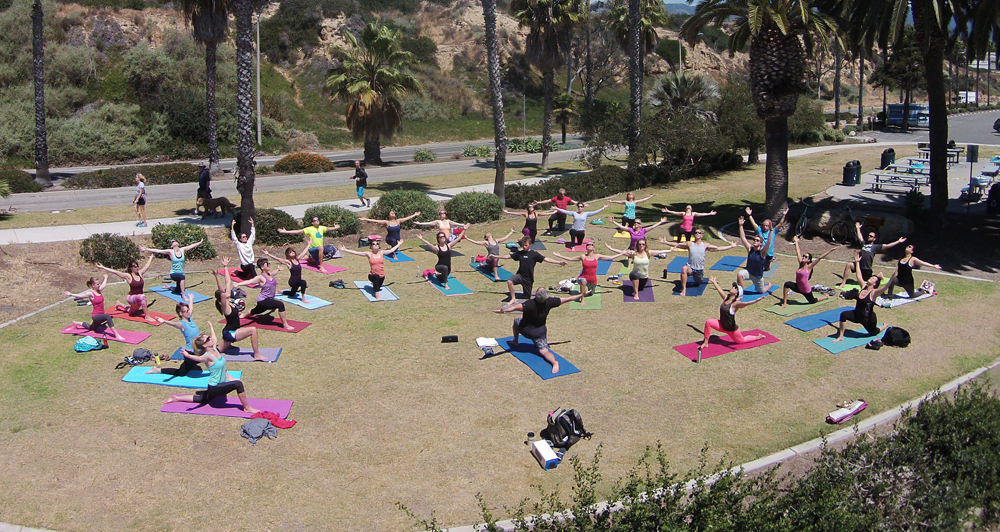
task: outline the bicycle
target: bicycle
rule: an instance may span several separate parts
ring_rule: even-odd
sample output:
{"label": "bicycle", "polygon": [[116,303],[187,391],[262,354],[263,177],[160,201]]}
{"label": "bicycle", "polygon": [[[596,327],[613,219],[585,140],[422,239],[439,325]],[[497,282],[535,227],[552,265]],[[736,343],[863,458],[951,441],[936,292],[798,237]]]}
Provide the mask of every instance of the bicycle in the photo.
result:
{"label": "bicycle", "polygon": [[[856,218],[853,214],[852,208],[848,206],[845,211],[840,220],[834,223],[830,230],[830,238],[835,243],[846,243],[852,239],[857,239],[857,233],[856,222],[862,223],[861,232],[862,235],[875,234],[875,243],[879,242],[880,238],[880,233],[879,229],[884,225],[885,217],[866,215],[860,218]],[[866,241],[859,241],[858,245],[864,245]]]}
{"label": "bicycle", "polygon": [[[794,205],[803,204],[803,211],[798,217],[793,228],[794,236],[801,237],[805,234],[808,229],[809,218],[808,213],[811,203],[807,202],[805,197]],[[792,207],[791,205],[788,210],[791,211]]]}

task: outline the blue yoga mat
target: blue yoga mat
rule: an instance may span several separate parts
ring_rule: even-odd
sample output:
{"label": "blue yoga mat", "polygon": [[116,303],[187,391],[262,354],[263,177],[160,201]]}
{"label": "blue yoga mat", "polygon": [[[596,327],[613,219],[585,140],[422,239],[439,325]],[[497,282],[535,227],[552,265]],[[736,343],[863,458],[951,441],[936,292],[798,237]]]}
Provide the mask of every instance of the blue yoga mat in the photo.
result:
{"label": "blue yoga mat", "polygon": [[[179,294],[174,293],[172,288],[165,288],[161,286],[159,287],[153,287],[149,289],[151,291],[178,302],[187,302],[181,298]],[[185,290],[186,294],[191,294],[193,297],[193,303],[197,303],[209,300],[210,298],[190,290]]]}
{"label": "blue yoga mat", "polygon": [[560,371],[555,374],[551,373],[552,366],[538,353],[532,341],[520,335],[518,344],[511,345],[512,337],[498,338],[497,341],[502,349],[507,350],[544,380],[580,372],[578,368],[550,349],[560,365]]}
{"label": "blue yoga mat", "polygon": [[666,269],[668,273],[681,273],[684,265],[688,264],[688,257],[684,256],[679,256],[673,258],[667,266]]}
{"label": "blue yoga mat", "polygon": [[710,268],[710,270],[723,271],[736,271],[745,261],[747,257],[735,256],[724,256]]}
{"label": "blue yoga mat", "polygon": [[[160,373],[145,373],[151,368],[147,366],[135,366],[123,377],[122,382],[162,385],[165,386],[198,389],[202,389],[207,388],[209,376],[209,371],[193,371],[184,376],[173,376]],[[240,379],[242,371],[229,371],[228,374],[237,379]]]}
{"label": "blue yoga mat", "polygon": [[609,274],[608,273],[614,261],[602,260],[598,260],[598,267],[596,273],[601,276]]}
{"label": "blue yoga mat", "polygon": [[[222,353],[227,362],[254,362],[252,348],[248,347],[230,346],[231,347]],[[282,348],[273,348],[263,347],[258,350],[266,358],[269,363],[276,362],[282,353]],[[182,348],[177,348],[170,358],[170,360],[183,360],[184,358],[181,352]]]}
{"label": "blue yoga mat", "polygon": [[307,295],[308,303],[303,303],[301,296],[291,297],[283,293],[276,295],[274,298],[285,303],[292,304],[302,307],[309,310],[313,310],[331,305],[334,303],[321,299],[313,295]]}
{"label": "blue yoga mat", "polygon": [[[698,297],[703,295],[706,289],[709,284],[707,281],[703,281],[700,285],[692,286],[689,281],[685,294],[688,297]],[[680,296],[680,283],[676,282],[672,294],[676,296]]]}
{"label": "blue yoga mat", "polygon": [[[474,269],[485,276],[492,281],[496,282],[491,274],[487,270],[484,263],[478,263],[474,262],[470,264]],[[501,281],[506,281],[513,275],[508,271],[502,267],[497,267],[497,275]]]}
{"label": "blue yoga mat", "polygon": [[433,275],[428,278],[433,286],[442,292],[445,296],[456,296],[473,294],[472,290],[468,288],[453,276],[449,276],[448,279],[449,290],[445,290],[443,286],[439,282],[436,276]]}
{"label": "blue yoga mat", "polygon": [[393,263],[408,262],[414,261],[414,259],[408,256],[400,251],[398,251],[394,254],[384,254],[385,259],[386,259]]}
{"label": "blue yoga mat", "polygon": [[[371,302],[376,302],[372,283],[367,281],[354,281],[355,285],[364,296]],[[379,291],[381,297],[381,301],[394,301],[400,299],[389,289],[383,285]]]}
{"label": "blue yoga mat", "polygon": [[841,308],[829,310],[816,314],[796,318],[785,322],[785,324],[802,331],[811,331],[829,325],[839,323],[840,315],[843,311],[853,310],[854,306],[846,306]]}
{"label": "blue yoga mat", "polygon": [[858,347],[863,346],[872,341],[881,338],[884,334],[884,330],[880,331],[877,335],[872,336],[863,328],[851,331],[846,330],[843,339],[837,343],[832,343],[837,334],[815,340],[814,342],[831,353],[836,354]]}
{"label": "blue yoga mat", "polygon": [[752,289],[747,289],[744,291],[744,295],[741,300],[744,302],[752,302],[760,299],[773,292],[779,288],[775,285],[772,285],[770,289],[769,289],[764,293],[757,292]]}

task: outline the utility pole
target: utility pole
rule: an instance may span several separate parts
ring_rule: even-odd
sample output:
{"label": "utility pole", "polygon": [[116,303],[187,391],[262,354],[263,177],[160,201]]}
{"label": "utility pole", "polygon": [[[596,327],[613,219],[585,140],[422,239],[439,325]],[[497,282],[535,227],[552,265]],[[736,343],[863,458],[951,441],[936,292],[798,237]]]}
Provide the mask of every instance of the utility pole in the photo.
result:
{"label": "utility pole", "polygon": [[261,112],[262,108],[261,103],[260,80],[260,12],[257,13],[256,36],[256,107],[257,113],[257,142],[258,146],[262,145],[262,125]]}

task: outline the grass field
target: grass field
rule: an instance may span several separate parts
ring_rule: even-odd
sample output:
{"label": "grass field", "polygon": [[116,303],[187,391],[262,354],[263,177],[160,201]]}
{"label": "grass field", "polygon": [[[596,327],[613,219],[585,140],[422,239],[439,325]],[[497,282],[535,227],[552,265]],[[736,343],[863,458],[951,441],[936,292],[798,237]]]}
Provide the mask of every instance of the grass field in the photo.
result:
{"label": "grass field", "polygon": [[[0,521],[63,530],[175,530],[195,528],[237,530],[412,530],[397,501],[448,526],[478,522],[475,495],[480,492],[497,516],[537,489],[572,485],[572,469],[540,470],[523,443],[527,431],[540,432],[547,412],[557,407],[578,408],[595,437],[570,451],[587,458],[602,444],[603,488],[628,471],[646,447],[661,441],[677,471],[696,466],[701,448],[707,445],[711,459],[750,460],[835,430],[822,420],[844,398],[864,398],[871,406],[860,418],[877,414],[996,358],[1000,327],[994,317],[996,284],[915,273],[936,282],[940,296],[899,308],[877,310],[880,320],[906,328],[914,338],[910,348],[828,354],[811,341],[831,333],[830,328],[804,333],[782,324],[788,319],[763,311],[764,302],[742,311],[736,319],[744,330],[759,328],[778,336],[779,343],[709,359],[698,366],[675,352],[671,346],[700,340],[704,319],[718,317],[719,296],[675,298],[658,274],[670,259],[653,262],[655,304],[624,303],[618,288],[602,279],[603,307],[599,312],[554,308],[549,318],[549,339],[555,349],[583,372],[544,382],[509,354],[482,360],[474,338],[508,336],[513,316],[492,314],[506,294],[505,285],[494,284],[468,267],[468,257],[483,251],[467,242],[457,248],[467,256],[454,258],[455,275],[476,294],[447,298],[416,275],[434,264],[434,256],[418,247],[410,232],[404,248],[417,262],[386,265],[388,283],[401,300],[374,304],[355,291],[326,287],[331,279],[360,280],[368,275],[365,260],[351,255],[336,262],[349,270],[329,277],[304,271],[311,293],[335,304],[313,312],[290,306],[289,318],[314,323],[300,334],[262,331],[260,345],[285,348],[276,364],[229,364],[242,372],[250,397],[296,400],[290,417],[300,424],[252,447],[239,436],[240,419],[159,413],[159,405],[176,389],[119,382],[124,372],[112,369],[133,347],[114,344],[110,350],[84,354],[72,353],[73,338],[56,334],[61,327],[90,313],[68,302],[0,331],[0,449]],[[68,243],[45,247],[10,247],[0,258],[0,282],[9,287],[0,304],[19,309],[41,307],[56,290],[79,290],[88,275]],[[721,227],[745,202],[762,202],[763,168],[636,192],[656,194],[639,214],[650,219],[660,207],[714,202],[721,215],[698,220]],[[844,159],[879,157],[876,149],[791,160],[794,197],[826,188]],[[142,346],[161,353],[173,352],[182,338],[175,329],[121,321],[119,327],[154,333]],[[549,286],[578,272],[577,268],[539,265],[536,286]],[[813,283],[834,285],[843,265],[828,262],[818,267]],[[514,218],[472,229],[475,238],[521,226]],[[214,284],[205,273],[191,273],[191,289],[208,295]],[[198,323],[220,318],[210,302],[194,306]],[[791,280],[794,266],[786,257],[771,282]],[[610,242],[612,230],[588,225],[588,236]],[[108,288],[109,300],[124,297],[124,285]],[[219,230],[211,234],[222,251],[230,249]],[[441,335],[459,334],[458,344],[440,344]],[[152,308],[167,313],[173,303],[163,299]],[[830,258],[844,261],[852,252],[840,248]],[[153,268],[165,273],[169,264],[158,259]],[[728,285],[734,274],[719,272],[720,281]],[[547,237],[548,256],[560,247]],[[190,272],[217,266],[191,263]],[[820,308],[840,307],[840,299]]]}

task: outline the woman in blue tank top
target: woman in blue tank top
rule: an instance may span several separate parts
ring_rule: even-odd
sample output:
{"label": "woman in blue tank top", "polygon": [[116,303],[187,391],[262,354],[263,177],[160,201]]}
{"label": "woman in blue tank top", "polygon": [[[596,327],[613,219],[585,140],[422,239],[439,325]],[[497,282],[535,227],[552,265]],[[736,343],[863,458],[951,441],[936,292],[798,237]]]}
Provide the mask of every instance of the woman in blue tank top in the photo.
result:
{"label": "woman in blue tank top", "polygon": [[[169,278],[177,284],[173,290],[182,300],[186,299],[185,294],[185,278],[184,268],[186,257],[186,253],[194,249],[203,243],[203,239],[182,248],[177,240],[171,240],[168,249],[163,250],[140,247],[140,251],[158,254],[167,255],[171,263]],[[168,288],[168,284],[163,287]]]}

